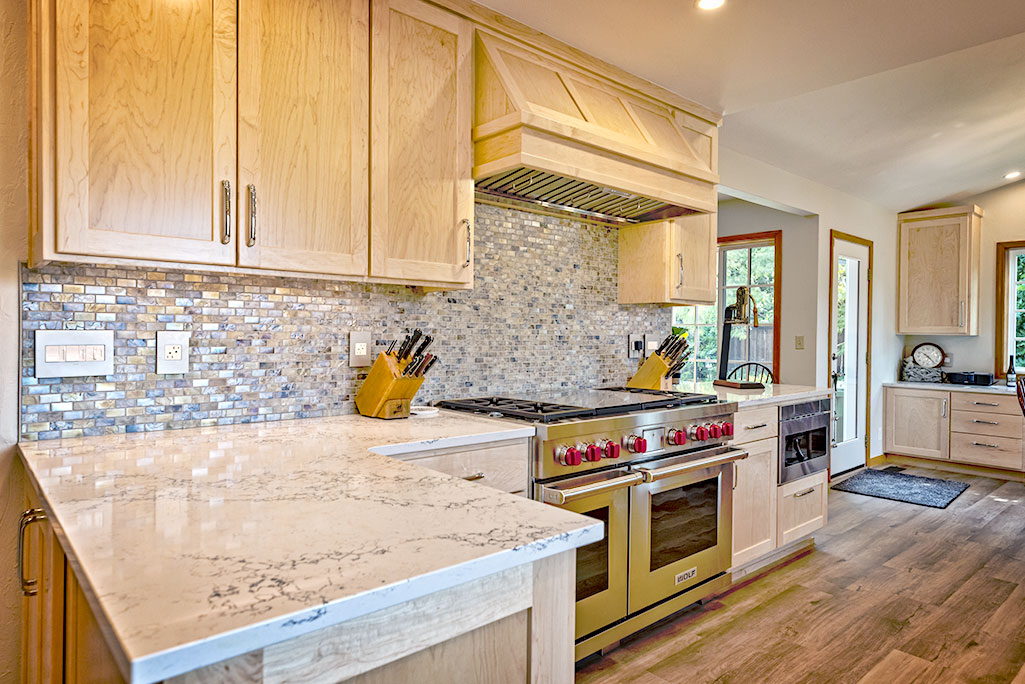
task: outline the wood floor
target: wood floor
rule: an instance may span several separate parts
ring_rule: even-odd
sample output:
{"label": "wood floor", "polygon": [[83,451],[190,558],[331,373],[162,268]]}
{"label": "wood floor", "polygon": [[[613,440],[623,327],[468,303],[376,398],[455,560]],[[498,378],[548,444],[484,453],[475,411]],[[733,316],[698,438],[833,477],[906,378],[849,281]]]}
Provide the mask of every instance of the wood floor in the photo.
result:
{"label": "wood floor", "polygon": [[[829,526],[817,533],[815,549],[769,572],[749,578],[715,600],[650,628],[608,655],[581,663],[576,684],[657,684],[830,682],[876,684],[1025,682],[1025,484],[944,472],[938,476],[969,482],[971,487],[944,511],[830,490]],[[937,472],[909,469],[907,473],[937,476]]]}

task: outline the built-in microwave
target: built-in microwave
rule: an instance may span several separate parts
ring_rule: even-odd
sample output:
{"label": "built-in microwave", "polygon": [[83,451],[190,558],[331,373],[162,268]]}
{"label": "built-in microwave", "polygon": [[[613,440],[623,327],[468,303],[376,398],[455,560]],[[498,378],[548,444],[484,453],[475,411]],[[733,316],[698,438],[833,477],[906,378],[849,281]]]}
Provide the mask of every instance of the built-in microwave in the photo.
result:
{"label": "built-in microwave", "polygon": [[830,398],[783,406],[780,409],[779,440],[779,484],[799,479],[808,475],[828,469],[830,456]]}

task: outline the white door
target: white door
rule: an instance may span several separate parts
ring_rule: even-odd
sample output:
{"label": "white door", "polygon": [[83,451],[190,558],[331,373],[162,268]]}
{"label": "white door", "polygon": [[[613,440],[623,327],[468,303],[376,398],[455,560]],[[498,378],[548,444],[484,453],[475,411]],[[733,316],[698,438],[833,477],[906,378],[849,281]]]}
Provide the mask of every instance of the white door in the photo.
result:
{"label": "white door", "polygon": [[831,290],[832,324],[830,333],[831,377],[835,393],[831,464],[831,473],[835,475],[866,464],[866,435],[868,368],[868,315],[870,255],[868,246],[839,239],[834,240]]}

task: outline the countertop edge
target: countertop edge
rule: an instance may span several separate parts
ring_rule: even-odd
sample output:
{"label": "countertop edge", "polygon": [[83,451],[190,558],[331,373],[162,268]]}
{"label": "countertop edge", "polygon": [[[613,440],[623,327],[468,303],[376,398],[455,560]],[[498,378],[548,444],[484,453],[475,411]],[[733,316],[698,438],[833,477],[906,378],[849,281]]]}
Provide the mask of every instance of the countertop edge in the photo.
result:
{"label": "countertop edge", "polygon": [[764,397],[753,398],[748,400],[737,399],[738,409],[750,408],[759,406],[778,405],[819,397],[833,396],[833,390],[826,388],[814,388],[807,391],[784,396]]}
{"label": "countertop edge", "polygon": [[1017,396],[1016,388],[1009,387],[1000,384],[986,386],[954,384],[948,383],[923,383],[907,381],[891,381],[882,383],[882,387],[915,389],[939,391],[968,392],[983,393],[1012,396]]}
{"label": "countertop edge", "polygon": [[385,456],[402,456],[424,451],[476,445],[508,440],[531,438],[535,436],[537,430],[532,426],[522,426],[492,432],[427,440],[423,440],[369,447],[368,451]]}

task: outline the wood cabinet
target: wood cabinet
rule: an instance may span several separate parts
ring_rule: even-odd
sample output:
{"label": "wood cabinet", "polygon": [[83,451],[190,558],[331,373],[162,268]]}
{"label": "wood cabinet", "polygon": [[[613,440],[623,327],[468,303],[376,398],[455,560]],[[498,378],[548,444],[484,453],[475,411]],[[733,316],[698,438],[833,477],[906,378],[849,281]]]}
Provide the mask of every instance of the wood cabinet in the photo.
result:
{"label": "wood cabinet", "polygon": [[884,429],[884,449],[888,453],[937,459],[949,459],[949,449],[950,393],[944,391],[897,388],[887,387],[884,393],[885,424]]}
{"label": "wood cabinet", "polygon": [[749,453],[747,458],[736,462],[737,469],[733,497],[733,567],[739,567],[772,551],[777,547],[777,500],[776,493],[778,477],[778,440],[775,437],[741,445]]}
{"label": "wood cabinet", "polygon": [[828,474],[825,470],[813,475],[783,484],[777,488],[777,544],[782,546],[799,539],[824,526],[827,522],[828,508]]}
{"label": "wood cabinet", "polygon": [[716,300],[717,280],[717,216],[713,213],[686,215],[662,221],[619,227],[619,304],[648,303],[673,305],[702,304],[714,304]]}
{"label": "wood cabinet", "polygon": [[899,213],[898,334],[977,335],[979,322],[979,282],[981,222],[983,213],[979,207],[973,205],[944,209]]}
{"label": "wood cabinet", "polygon": [[472,234],[473,204],[471,118],[473,109],[472,26],[466,19],[418,0],[374,0],[372,7],[371,110],[371,192],[370,275],[405,280],[425,280],[467,284],[472,282],[473,266]]}

